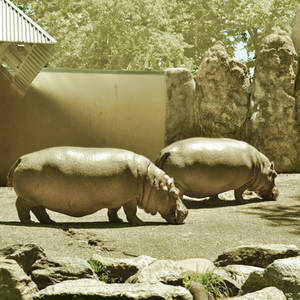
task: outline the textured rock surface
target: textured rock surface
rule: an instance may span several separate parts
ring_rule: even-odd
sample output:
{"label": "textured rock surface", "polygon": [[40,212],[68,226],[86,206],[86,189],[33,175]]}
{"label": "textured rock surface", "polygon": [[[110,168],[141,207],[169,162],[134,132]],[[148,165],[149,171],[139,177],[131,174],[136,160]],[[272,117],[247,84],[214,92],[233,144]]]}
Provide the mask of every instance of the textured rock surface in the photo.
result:
{"label": "textured rock surface", "polygon": [[234,264],[249,265],[254,266],[261,267],[265,268],[275,260],[282,258],[294,257],[300,255],[300,250],[294,245],[290,245],[274,244],[272,245],[249,245],[241,246],[227,250],[223,254],[219,255],[215,261],[215,266],[225,266]]}
{"label": "textured rock surface", "polygon": [[251,293],[239,297],[235,297],[229,298],[227,299],[236,300],[281,300],[285,300],[287,299],[282,291],[274,287],[268,287],[261,290]]}
{"label": "textured rock surface", "polygon": [[35,262],[32,267],[32,271],[31,276],[33,280],[37,285],[40,290],[50,285],[61,282],[65,280],[72,280],[84,278],[96,278],[89,264],[84,260],[79,258],[73,257],[67,257],[63,258],[57,258],[55,259],[43,258]]}
{"label": "textured rock surface", "polygon": [[246,65],[230,58],[222,43],[218,42],[211,48],[206,53],[200,66],[196,77],[197,87],[197,100],[199,107],[199,119],[197,135],[201,136],[216,137],[227,137],[240,138],[242,133],[243,127],[247,117],[248,107],[249,100],[247,90],[250,84]]}
{"label": "textured rock surface", "polygon": [[283,291],[287,298],[291,297],[294,300],[300,300],[300,256],[282,259],[278,259],[271,264],[262,272],[255,272],[251,273],[248,279],[242,287],[243,293],[251,292],[263,287],[274,286]]}
{"label": "textured rock surface", "polygon": [[295,83],[298,67],[298,58],[291,39],[286,33],[281,32],[272,34],[264,38],[257,56],[254,77],[254,81],[252,86],[251,103],[250,119],[247,123],[246,130],[247,141],[264,153],[268,157],[275,162],[275,168],[280,172],[295,170],[295,163],[297,155],[295,143],[297,136],[295,129],[295,109],[296,105],[295,100]]}
{"label": "textured rock surface", "polygon": [[161,282],[166,284],[177,285],[183,285],[183,273],[186,271],[181,267],[174,261],[170,260],[158,260],[145,267],[138,272],[134,275],[127,279],[126,283],[154,283]]}
{"label": "textured rock surface", "polygon": [[204,274],[204,273],[213,271],[215,268],[215,266],[210,260],[201,258],[191,258],[189,259],[181,260],[177,260],[176,263],[178,265],[188,272],[195,272],[200,274]]}
{"label": "textured rock surface", "polygon": [[165,127],[166,125],[165,139],[165,143],[169,144],[175,141],[189,137],[193,134],[193,128],[194,120],[193,116],[198,116],[196,107],[195,107],[195,82],[191,73],[187,69],[181,68],[170,68],[165,71],[166,79],[167,95],[166,116]]}
{"label": "textured rock surface", "polygon": [[12,259],[16,261],[23,269],[25,273],[30,274],[31,272],[32,266],[35,261],[42,258],[46,257],[44,250],[40,247],[34,244],[17,244],[1,249],[0,250],[0,256],[4,257],[8,259]]}
{"label": "textured rock surface", "polygon": [[0,258],[0,300],[32,300],[34,295],[38,290],[34,282],[30,278],[17,263],[16,261],[8,259]]}
{"label": "textured rock surface", "polygon": [[109,273],[111,277],[114,277],[121,278],[125,281],[131,276],[138,272],[140,270],[156,260],[156,259],[149,256],[141,256],[133,258],[127,258],[121,259],[99,256],[101,255],[93,255],[92,259],[101,263],[106,269]]}
{"label": "textured rock surface", "polygon": [[255,271],[258,271],[262,272],[265,270],[262,268],[252,266],[242,265],[229,265],[223,268],[218,268],[214,270],[214,273],[221,277],[222,281],[223,280],[230,291],[232,296],[233,295],[237,295],[248,278],[251,273]]}
{"label": "textured rock surface", "polygon": [[124,300],[129,299],[164,299],[169,300],[173,299],[184,300],[192,300],[193,298],[189,291],[182,287],[177,287],[165,285],[160,283],[154,284],[145,283],[135,284],[106,284],[106,283],[91,279],[79,279],[81,280],[69,281],[65,281],[52,286],[50,286],[43,290],[33,299],[38,300],[69,299],[67,300],[84,299],[120,299]]}

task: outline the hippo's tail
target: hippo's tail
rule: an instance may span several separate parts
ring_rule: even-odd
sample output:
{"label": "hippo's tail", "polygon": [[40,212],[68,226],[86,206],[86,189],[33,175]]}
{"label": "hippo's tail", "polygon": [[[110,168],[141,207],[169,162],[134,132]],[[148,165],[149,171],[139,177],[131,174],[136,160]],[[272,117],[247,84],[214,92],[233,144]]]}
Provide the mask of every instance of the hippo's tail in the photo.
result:
{"label": "hippo's tail", "polygon": [[21,162],[21,158],[20,158],[16,161],[15,162],[10,169],[7,175],[7,185],[8,187],[12,187],[13,185],[13,174],[15,169],[20,163]]}
{"label": "hippo's tail", "polygon": [[161,155],[156,159],[155,164],[155,165],[161,169],[163,169],[163,167],[166,161],[170,155],[170,152],[165,152],[165,153]]}

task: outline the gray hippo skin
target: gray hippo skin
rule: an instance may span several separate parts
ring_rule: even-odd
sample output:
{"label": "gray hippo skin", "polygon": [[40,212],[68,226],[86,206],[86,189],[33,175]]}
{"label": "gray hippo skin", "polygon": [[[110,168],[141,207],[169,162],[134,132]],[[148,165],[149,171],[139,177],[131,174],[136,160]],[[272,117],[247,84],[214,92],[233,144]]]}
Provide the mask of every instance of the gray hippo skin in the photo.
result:
{"label": "gray hippo skin", "polygon": [[230,190],[234,190],[235,198],[238,201],[243,201],[242,193],[246,190],[255,191],[262,199],[276,200],[279,192],[275,186],[275,177],[278,175],[274,169],[274,164],[269,161],[267,157],[252,146],[245,142],[232,139],[222,138],[190,138],[184,140],[178,141],[168,146],[161,151],[156,161],[156,165],[163,170],[170,176],[174,178],[175,184],[184,195],[198,198],[210,196],[212,198],[217,198],[218,194]]}
{"label": "gray hippo skin", "polygon": [[123,206],[128,222],[134,225],[139,225],[143,223],[136,215],[137,206],[154,215],[158,212],[170,223],[177,224],[183,223],[187,215],[187,210],[180,199],[179,192],[172,179],[145,157],[126,150],[111,148],[54,147],[21,156],[12,167],[8,175],[8,185],[13,187],[18,197],[16,203],[18,215],[22,223],[31,223],[30,216],[30,210],[41,223],[54,223],[50,218],[45,209],[47,209],[75,217],[79,217],[91,214],[103,208],[108,208],[108,217],[111,222],[121,222],[117,214],[118,209]]}

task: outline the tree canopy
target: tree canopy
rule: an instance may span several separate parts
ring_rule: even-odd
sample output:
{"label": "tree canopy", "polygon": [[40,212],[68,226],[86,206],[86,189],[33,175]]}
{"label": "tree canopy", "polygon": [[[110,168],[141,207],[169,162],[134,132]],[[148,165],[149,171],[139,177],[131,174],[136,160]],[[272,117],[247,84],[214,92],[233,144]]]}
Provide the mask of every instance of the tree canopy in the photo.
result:
{"label": "tree canopy", "polygon": [[250,54],[256,51],[260,40],[275,29],[279,29],[290,32],[296,8],[300,4],[300,0],[179,0],[71,0],[67,1],[45,0],[20,0],[16,3],[59,42],[49,65],[56,67],[113,70],[162,70],[169,67],[178,67],[197,68],[205,52],[209,48],[217,41],[222,41],[228,52],[233,55],[237,43],[244,42],[249,55],[248,60],[251,61]]}

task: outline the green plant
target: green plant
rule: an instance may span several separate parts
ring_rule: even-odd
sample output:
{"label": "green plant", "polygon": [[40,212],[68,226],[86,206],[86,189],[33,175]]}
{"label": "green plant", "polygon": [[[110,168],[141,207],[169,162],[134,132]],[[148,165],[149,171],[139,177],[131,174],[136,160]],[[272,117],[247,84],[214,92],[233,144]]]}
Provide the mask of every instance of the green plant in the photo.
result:
{"label": "green plant", "polygon": [[184,284],[185,288],[189,289],[191,287],[191,283],[194,282],[200,283],[209,293],[212,298],[214,299],[224,297],[228,297],[230,294],[230,292],[224,281],[221,277],[216,274],[212,272],[208,272],[203,274],[195,273],[186,273],[184,277]]}
{"label": "green plant", "polygon": [[113,277],[109,274],[112,272],[108,270],[106,266],[104,266],[101,262],[91,258],[88,262],[93,270],[96,274],[99,280],[100,280],[107,283],[122,283],[125,281],[120,277]]}

